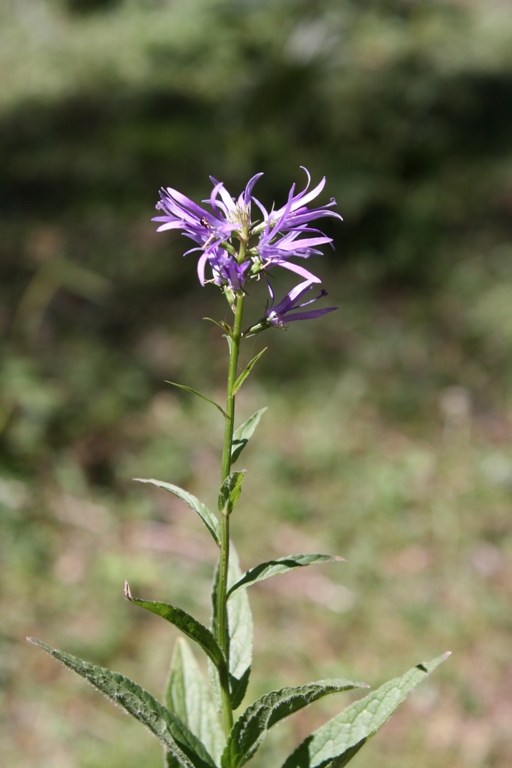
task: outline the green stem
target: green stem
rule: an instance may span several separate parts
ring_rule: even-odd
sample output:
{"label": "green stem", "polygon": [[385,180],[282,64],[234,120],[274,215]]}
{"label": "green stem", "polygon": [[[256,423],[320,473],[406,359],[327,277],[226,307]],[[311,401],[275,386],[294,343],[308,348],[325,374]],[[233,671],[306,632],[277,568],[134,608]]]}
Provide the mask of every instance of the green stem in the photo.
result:
{"label": "green stem", "polygon": [[[235,412],[235,402],[234,385],[236,381],[240,343],[242,334],[242,325],[244,298],[244,294],[238,294],[236,298],[235,319],[231,337],[229,366],[227,387],[225,429],[222,462],[222,483],[229,476],[231,469],[231,457]],[[229,515],[226,508],[222,514],[222,524],[218,590],[217,597],[217,639],[225,654],[229,668],[229,646],[227,604],[227,585],[228,579],[230,538],[229,529]],[[229,688],[229,680],[220,680],[224,722],[227,735],[233,726],[233,716]]]}

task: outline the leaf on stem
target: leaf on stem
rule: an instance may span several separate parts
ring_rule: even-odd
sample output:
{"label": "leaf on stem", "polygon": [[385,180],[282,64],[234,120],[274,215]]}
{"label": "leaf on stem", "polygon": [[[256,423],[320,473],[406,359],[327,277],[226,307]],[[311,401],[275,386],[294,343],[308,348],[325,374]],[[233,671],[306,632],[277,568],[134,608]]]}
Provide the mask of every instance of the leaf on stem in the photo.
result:
{"label": "leaf on stem", "polygon": [[217,545],[220,546],[221,536],[221,532],[219,520],[210,510],[206,505],[199,501],[196,497],[179,487],[172,484],[154,479],[133,478],[137,482],[146,483],[154,485],[165,490],[174,495],[181,500],[200,516],[213,538]]}
{"label": "leaf on stem", "polygon": [[228,591],[228,600],[237,590],[245,588],[253,584],[279,574],[285,573],[295,568],[323,562],[340,562],[346,560],[342,557],[323,554],[297,554],[262,563],[247,571]]}
{"label": "leaf on stem", "polygon": [[[246,591],[242,590],[235,595],[228,603],[227,607],[228,611],[229,669],[232,705],[233,709],[237,709],[242,702],[246,692],[251,669],[253,625],[249,602]],[[231,542],[230,547],[230,557],[228,577],[228,590],[241,576],[241,572],[237,553]],[[212,621],[212,632],[217,633],[217,596],[219,573],[218,567],[214,576],[212,592],[212,604],[213,608]],[[217,703],[218,686],[211,670],[212,689]]]}
{"label": "leaf on stem", "polygon": [[233,394],[236,394],[244,382],[251,372],[254,366],[259,359],[264,353],[268,347],[266,347],[252,358],[235,382],[233,390]]}
{"label": "leaf on stem", "polygon": [[215,768],[215,763],[202,744],[179,718],[156,700],[151,694],[129,679],[120,674],[84,661],[68,653],[54,649],[38,640],[28,638],[29,642],[37,645],[66,666],[87,680],[116,704],[120,706],[141,723],[160,740],[177,764],[183,768]]}
{"label": "leaf on stem", "polygon": [[[214,706],[217,712],[221,713],[222,707],[222,694],[219,677],[217,669],[208,658],[208,677]],[[217,618],[218,610],[218,594],[219,572],[219,563],[217,563],[212,580],[211,595],[212,613],[210,627],[212,634],[217,638],[218,628],[218,622]]]}
{"label": "leaf on stem", "polygon": [[166,380],[165,382],[171,385],[184,390],[193,394],[197,396],[203,400],[215,406],[221,413],[227,419],[227,415],[224,409],[217,403],[196,390],[188,386],[174,382]]}
{"label": "leaf on stem", "polygon": [[225,738],[212,703],[210,692],[188,643],[184,638],[178,638],[174,647],[165,696],[165,703],[168,709],[179,717],[202,743],[218,765],[225,743]]}
{"label": "leaf on stem", "polygon": [[203,625],[193,617],[181,609],[164,602],[154,601],[150,601],[138,598],[134,598],[131,594],[128,582],[125,582],[124,594],[126,599],[135,604],[163,618],[175,626],[191,639],[198,643],[218,669],[227,664],[222,650],[213,634]]}
{"label": "leaf on stem", "polygon": [[219,492],[218,503],[219,512],[223,513],[225,509],[230,516],[240,496],[242,488],[242,484],[245,477],[245,470],[231,473],[224,481]]}
{"label": "leaf on stem", "polygon": [[368,686],[363,683],[354,682],[343,679],[331,679],[316,682],[293,688],[289,687],[266,694],[249,707],[245,711],[235,724],[230,734],[221,761],[222,768],[237,768],[247,762],[254,754],[270,729],[279,722],[314,702],[330,694]]}
{"label": "leaf on stem", "polygon": [[234,432],[231,450],[231,460],[233,464],[239,456],[253,434],[259,422],[261,417],[267,409],[266,407],[257,411],[248,419]]}
{"label": "leaf on stem", "polygon": [[232,330],[230,326],[226,323],[223,321],[218,321],[212,318],[208,317],[204,317],[203,320],[206,320],[211,322],[217,326],[222,330],[224,330],[227,334],[231,334]]}
{"label": "leaf on stem", "polygon": [[393,713],[414,689],[421,682],[443,662],[451,653],[447,653],[429,662],[418,664],[403,675],[388,682],[361,700],[349,706],[339,715],[331,720],[308,737],[304,741],[284,763],[283,768],[344,768],[366,742],[370,738],[387,722]]}
{"label": "leaf on stem", "polygon": [[[251,669],[252,657],[253,625],[251,612],[247,593],[243,591],[228,602],[228,622],[230,643],[229,660],[229,669],[231,686],[232,708],[237,709],[242,702],[246,692]],[[228,580],[228,590],[232,583],[240,578],[241,572],[238,556],[232,544]]]}

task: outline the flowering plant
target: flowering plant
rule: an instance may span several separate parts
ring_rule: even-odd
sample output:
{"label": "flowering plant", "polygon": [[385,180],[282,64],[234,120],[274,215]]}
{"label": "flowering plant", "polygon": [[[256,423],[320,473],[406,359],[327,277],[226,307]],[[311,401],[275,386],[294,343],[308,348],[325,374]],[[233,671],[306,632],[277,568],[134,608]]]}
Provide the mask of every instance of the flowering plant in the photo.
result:
{"label": "flowering plant", "polygon": [[[124,593],[127,600],[173,624],[208,656],[209,686],[204,679],[188,641],[180,637],[175,646],[163,704],[129,678],[31,640],[95,686],[147,727],[164,746],[166,768],[238,768],[253,757],[269,730],[280,721],[317,700],[333,693],[370,686],[340,678],[323,680],[296,687],[286,687],[263,695],[235,719],[234,713],[245,699],[252,661],[252,621],[247,592],[250,585],[299,567],[344,559],[326,554],[294,554],[256,565],[243,573],[230,538],[230,518],[240,498],[246,471],[232,469],[260,421],[264,407],[235,429],[236,395],[265,350],[258,352],[240,372],[238,366],[240,346],[243,339],[292,321],[317,319],[336,307],[308,308],[327,293],[322,289],[315,297],[302,301],[321,280],[295,260],[308,259],[321,253],[319,246],[332,245],[332,240],[311,224],[324,217],[342,218],[333,210],[334,200],[320,207],[308,207],[324,188],[325,178],[310,191],[310,176],[307,170],[307,186],[297,194],[293,185],[284,206],[269,211],[251,193],[261,174],[253,176],[238,199],[232,198],[222,183],[212,178],[213,188],[206,209],[172,188],[162,189],[158,206],[158,231],[177,230],[197,244],[186,253],[199,252],[197,271],[201,285],[212,282],[222,290],[233,312],[233,322],[213,321],[223,330],[228,342],[229,357],[225,406],[220,405],[190,387],[176,384],[217,407],[225,421],[217,514],[185,489],[164,481],[138,478],[140,482],[152,484],[178,497],[201,518],[219,550],[219,561],[213,577],[211,625],[209,629],[180,608],[165,602],[134,597],[126,581]],[[286,760],[282,768],[343,768],[380,728],[414,688],[446,658],[448,654],[420,664],[351,705],[303,741]],[[249,282],[263,279],[269,290],[269,303],[257,322],[244,326],[244,306]],[[302,280],[276,303],[270,272],[278,266],[298,275]],[[258,218],[253,219],[253,205],[258,211]]]}

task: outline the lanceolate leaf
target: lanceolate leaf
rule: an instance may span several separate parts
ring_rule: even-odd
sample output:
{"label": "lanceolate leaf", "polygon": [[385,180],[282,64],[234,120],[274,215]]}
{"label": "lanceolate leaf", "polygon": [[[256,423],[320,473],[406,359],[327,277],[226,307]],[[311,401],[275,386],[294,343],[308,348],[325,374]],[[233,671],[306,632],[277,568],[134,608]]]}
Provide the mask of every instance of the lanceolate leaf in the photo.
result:
{"label": "lanceolate leaf", "polygon": [[176,643],[171,663],[165,698],[166,707],[176,714],[205,746],[208,752],[218,765],[225,743],[225,738],[212,703],[210,692],[188,643],[184,638],[179,638]]}
{"label": "lanceolate leaf", "polygon": [[194,496],[181,488],[172,484],[154,479],[133,478],[138,482],[151,484],[163,489],[179,498],[201,517],[217,545],[220,546],[221,530],[218,518],[210,511],[208,507],[201,502]]}
{"label": "lanceolate leaf", "polygon": [[255,583],[279,574],[285,573],[295,568],[323,562],[344,561],[344,558],[325,554],[297,554],[262,563],[246,572],[229,590],[228,595],[228,599],[237,592],[237,590],[245,588]]}
{"label": "lanceolate leaf", "polygon": [[73,655],[54,649],[39,641],[29,638],[29,641],[37,645],[88,681],[150,730],[160,741],[171,754],[177,764],[185,768],[215,768],[215,763],[202,744],[179,718],[162,705],[150,694],[134,682],[120,674],[83,661]]}
{"label": "lanceolate leaf", "polygon": [[[222,695],[219,678],[218,671],[209,658],[208,660],[208,677],[214,705],[216,710],[220,713],[222,708]],[[211,632],[216,638],[218,630],[217,614],[218,602],[218,595],[219,565],[218,562],[213,575],[211,594],[212,612],[211,621]]]}
{"label": "lanceolate leaf", "polygon": [[238,471],[230,474],[223,483],[219,494],[218,503],[219,511],[222,512],[226,509],[227,515],[230,515],[239,498],[241,493],[242,485],[245,475],[245,471]]}
{"label": "lanceolate leaf", "polygon": [[223,667],[226,663],[223,652],[214,636],[207,628],[194,618],[181,609],[164,602],[150,601],[138,598],[134,598],[131,594],[128,582],[125,582],[125,597],[131,602],[163,618],[171,623],[179,629],[186,635],[200,645],[216,667]]}
{"label": "lanceolate leaf", "polygon": [[249,440],[252,436],[258,424],[261,417],[268,408],[262,408],[256,412],[248,419],[234,432],[232,444],[231,458],[233,464],[239,456]]}
{"label": "lanceolate leaf", "polygon": [[[253,628],[252,616],[246,591],[241,591],[228,602],[228,621],[230,641],[229,664],[232,703],[233,709],[237,709],[242,702],[246,692],[251,668],[252,656]],[[228,581],[228,589],[232,583],[240,578],[241,574],[238,556],[232,545]]]}
{"label": "lanceolate leaf", "polygon": [[[245,590],[240,590],[228,603],[229,655],[229,668],[232,704],[234,710],[239,707],[246,693],[251,668],[253,623],[248,599]],[[228,588],[241,577],[241,573],[238,557],[234,547],[231,543],[228,582]],[[217,621],[217,602],[218,568],[214,577],[212,593],[212,605],[213,609],[212,622],[212,631],[216,633]],[[211,686],[215,690],[215,683]]]}
{"label": "lanceolate leaf", "polygon": [[268,730],[285,718],[314,702],[330,694],[362,687],[369,687],[365,684],[349,681],[342,679],[324,680],[294,688],[286,688],[266,694],[247,709],[235,724],[232,730],[222,757],[222,768],[237,768],[247,762],[253,755],[265,737]]}
{"label": "lanceolate leaf", "polygon": [[223,321],[218,321],[209,317],[204,317],[203,319],[211,322],[216,325],[222,330],[229,334],[231,333],[231,329],[229,325]]}
{"label": "lanceolate leaf", "polygon": [[251,373],[252,369],[261,356],[263,355],[267,348],[265,348],[252,358],[235,382],[233,390],[233,394],[236,394],[245,380],[249,375]]}
{"label": "lanceolate leaf", "polygon": [[218,404],[214,401],[199,392],[191,387],[174,382],[170,381],[166,381],[166,383],[191,393],[197,396],[203,400],[215,406],[221,413],[227,419],[227,415],[224,409]]}
{"label": "lanceolate leaf", "polygon": [[285,762],[282,768],[343,768],[355,755],[359,750],[389,719],[393,713],[414,689],[421,682],[451,654],[448,653],[429,662],[418,664],[401,677],[391,680],[361,700],[354,703],[307,738]]}

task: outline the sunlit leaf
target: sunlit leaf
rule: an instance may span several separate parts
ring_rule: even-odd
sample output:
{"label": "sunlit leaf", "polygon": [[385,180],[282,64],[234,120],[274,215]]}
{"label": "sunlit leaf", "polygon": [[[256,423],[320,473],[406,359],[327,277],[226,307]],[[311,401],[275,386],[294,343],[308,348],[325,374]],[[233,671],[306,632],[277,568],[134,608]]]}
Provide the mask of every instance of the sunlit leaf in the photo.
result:
{"label": "sunlit leaf", "polygon": [[[232,705],[236,710],[243,700],[246,692],[250,674],[252,658],[253,624],[249,602],[246,591],[242,590],[228,602],[228,621],[230,642],[229,665]],[[241,575],[238,556],[233,546],[231,546],[230,566],[228,580],[228,589],[234,581],[239,579]]]}
{"label": "sunlit leaf", "polygon": [[208,317],[203,317],[203,319],[213,323],[226,333],[229,335],[231,334],[231,328],[228,324],[223,321],[218,321],[212,318]]}
{"label": "sunlit leaf", "polygon": [[153,696],[131,680],[120,674],[84,661],[68,653],[54,649],[36,639],[28,638],[30,642],[34,643],[88,681],[145,726],[155,735],[182,768],[215,768],[215,763],[202,744],[181,720],[156,700]]}
{"label": "sunlit leaf", "polygon": [[218,764],[225,745],[225,738],[212,702],[210,691],[204,680],[203,675],[187,642],[184,638],[179,638],[176,642],[170,667],[169,676],[166,688],[165,701],[167,708],[176,714],[188,727],[191,731],[204,745],[210,755]]}
{"label": "sunlit leaf", "polygon": [[226,511],[228,515],[230,515],[240,496],[243,482],[245,475],[245,471],[232,472],[224,481],[220,490],[218,500],[218,507],[220,512]]}
{"label": "sunlit leaf", "polygon": [[228,599],[239,590],[269,578],[273,576],[285,573],[295,568],[323,562],[337,562],[344,561],[344,558],[325,554],[297,554],[262,563],[247,571],[228,591]]}
{"label": "sunlit leaf", "polygon": [[247,762],[253,755],[265,737],[268,730],[282,720],[321,698],[334,693],[368,686],[364,684],[341,679],[334,679],[320,681],[293,688],[288,687],[266,694],[249,707],[246,710],[235,724],[232,730],[222,757],[222,768],[237,768]]}
{"label": "sunlit leaf", "polygon": [[388,682],[361,700],[354,703],[307,738],[284,763],[283,768],[343,768],[357,753],[361,748],[389,719],[393,713],[414,689],[421,682],[451,654],[447,653],[429,662],[418,664],[403,675]]}
{"label": "sunlit leaf", "polygon": [[199,501],[196,497],[179,487],[172,484],[154,479],[133,478],[137,482],[146,483],[154,485],[165,490],[174,495],[181,500],[200,516],[218,546],[220,546],[220,542],[221,532],[219,520],[209,509],[206,505]]}
{"label": "sunlit leaf", "polygon": [[239,427],[235,431],[233,436],[231,454],[231,460],[233,464],[237,459],[253,434],[259,422],[261,417],[267,409],[266,407],[257,411]]}
{"label": "sunlit leaf", "polygon": [[223,652],[213,634],[203,625],[193,617],[181,609],[165,602],[151,601],[132,597],[129,586],[125,581],[125,597],[131,602],[163,618],[175,626],[191,639],[198,643],[216,666],[221,667],[226,664]]}
{"label": "sunlit leaf", "polygon": [[[232,706],[234,710],[240,705],[245,695],[249,679],[252,659],[252,646],[253,624],[248,598],[245,590],[240,590],[228,603],[229,659],[229,666]],[[241,574],[238,557],[234,546],[230,543],[230,558],[228,578],[228,588],[240,578]],[[219,572],[217,568],[214,578],[212,593],[212,630],[215,634],[217,630],[217,595]],[[214,682],[212,686],[216,697],[216,705],[218,702],[218,688]]]}
{"label": "sunlit leaf", "polygon": [[212,400],[193,388],[188,386],[167,380],[166,379],[166,383],[186,391],[193,394],[197,396],[203,400],[211,404],[217,408],[226,419],[227,415],[225,411],[219,404]]}
{"label": "sunlit leaf", "polygon": [[254,366],[259,359],[264,353],[268,347],[266,347],[252,358],[235,382],[233,390],[233,394],[236,394],[244,382],[251,372]]}

